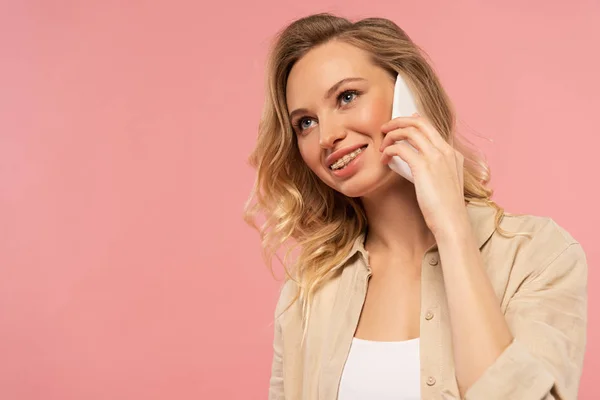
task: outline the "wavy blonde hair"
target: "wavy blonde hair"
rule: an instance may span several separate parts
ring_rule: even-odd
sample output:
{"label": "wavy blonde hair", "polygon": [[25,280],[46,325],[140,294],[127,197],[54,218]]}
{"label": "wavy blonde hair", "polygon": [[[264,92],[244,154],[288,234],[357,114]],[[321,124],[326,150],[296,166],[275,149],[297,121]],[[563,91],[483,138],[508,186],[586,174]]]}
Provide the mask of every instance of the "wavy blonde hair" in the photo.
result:
{"label": "wavy blonde hair", "polygon": [[[353,23],[347,19],[322,12],[296,20],[279,32],[268,59],[266,74],[266,96],[255,147],[248,160],[257,171],[256,181],[245,208],[244,220],[258,230],[262,241],[263,256],[272,272],[272,258],[277,257],[284,266],[286,279],[293,279],[297,284],[297,292],[288,307],[297,299],[301,301],[304,328],[309,318],[311,302],[315,292],[330,276],[334,266],[341,262],[351,249],[355,240],[368,225],[361,199],[349,198],[327,186],[303,162],[289,118],[286,102],[286,85],[289,72],[296,62],[314,47],[335,40],[353,45],[369,53],[373,64],[389,72],[395,78],[399,72],[412,88],[417,102],[443,137],[464,155],[464,197],[466,201],[492,205],[497,211],[494,223],[501,233],[509,234],[498,227],[505,211],[490,199],[494,191],[488,187],[490,172],[487,164],[464,144],[455,133],[455,115],[451,102],[434,71],[427,61],[426,53],[418,47],[400,27],[390,20],[382,18],[366,18]],[[276,254],[287,242],[291,242],[283,260]],[[290,254],[298,248],[299,253],[293,262],[287,263]],[[259,213],[266,217],[260,228],[255,221]]]}

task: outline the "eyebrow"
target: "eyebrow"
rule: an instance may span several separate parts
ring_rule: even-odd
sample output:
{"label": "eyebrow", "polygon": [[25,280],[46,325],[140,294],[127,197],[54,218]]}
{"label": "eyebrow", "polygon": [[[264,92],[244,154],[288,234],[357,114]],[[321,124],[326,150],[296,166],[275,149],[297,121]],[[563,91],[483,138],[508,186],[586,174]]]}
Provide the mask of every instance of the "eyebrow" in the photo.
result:
{"label": "eyebrow", "polygon": [[[346,83],[350,82],[359,81],[366,81],[366,79],[357,77],[348,77],[350,78],[345,78],[339,81],[330,88],[326,93],[324,97],[324,101],[328,99],[337,91],[339,87]],[[307,113],[308,109],[302,108],[301,109],[297,109],[291,112],[289,116],[290,119],[293,119],[296,114]]]}

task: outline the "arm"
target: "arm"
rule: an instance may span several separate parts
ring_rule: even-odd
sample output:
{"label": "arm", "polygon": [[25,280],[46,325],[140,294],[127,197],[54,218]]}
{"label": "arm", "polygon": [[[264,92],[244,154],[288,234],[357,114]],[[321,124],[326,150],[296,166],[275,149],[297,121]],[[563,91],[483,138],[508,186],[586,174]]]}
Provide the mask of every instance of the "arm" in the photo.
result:
{"label": "arm", "polygon": [[[529,266],[533,274],[522,282],[520,287],[509,303],[504,315],[488,276],[464,206],[464,156],[450,145],[428,118],[416,115],[395,118],[380,127],[385,136],[381,145],[382,163],[388,163],[393,156],[399,156],[409,164],[414,180],[418,202],[426,223],[436,238],[441,259],[450,317],[457,383],[462,396],[468,400],[541,399],[576,399],[585,346],[587,302],[587,263],[580,245],[573,240],[562,244],[564,251],[554,259],[540,265]],[[546,244],[542,243],[532,250],[547,251]],[[417,151],[397,141],[408,140]]]}
{"label": "arm", "polygon": [[508,303],[506,314],[502,314],[498,301],[485,272],[480,253],[469,229],[460,228],[458,233],[440,240],[439,248],[449,306],[457,379],[461,395],[467,400],[484,398],[489,400],[515,398],[522,399],[576,399],[585,350],[587,301],[586,291],[587,263],[581,246],[577,243],[570,244],[531,279],[527,280]]}

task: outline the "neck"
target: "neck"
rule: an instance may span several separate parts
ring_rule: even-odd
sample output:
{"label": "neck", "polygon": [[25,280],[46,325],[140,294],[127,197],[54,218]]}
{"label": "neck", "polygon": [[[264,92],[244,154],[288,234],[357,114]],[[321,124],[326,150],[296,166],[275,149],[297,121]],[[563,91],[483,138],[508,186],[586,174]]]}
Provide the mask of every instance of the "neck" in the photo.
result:
{"label": "neck", "polygon": [[364,247],[370,252],[396,255],[415,260],[419,260],[427,249],[435,244],[435,239],[427,225],[418,204],[415,189],[412,183],[407,181],[403,181],[398,184],[366,197],[361,198],[366,214],[368,222],[368,232]]}

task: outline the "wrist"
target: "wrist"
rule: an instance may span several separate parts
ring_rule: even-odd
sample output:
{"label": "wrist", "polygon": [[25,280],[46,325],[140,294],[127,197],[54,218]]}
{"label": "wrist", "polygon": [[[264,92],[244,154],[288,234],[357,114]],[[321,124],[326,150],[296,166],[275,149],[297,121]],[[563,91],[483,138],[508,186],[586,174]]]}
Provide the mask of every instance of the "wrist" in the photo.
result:
{"label": "wrist", "polygon": [[433,233],[439,246],[441,244],[455,245],[462,244],[472,236],[472,228],[467,214],[465,209],[465,213],[456,214],[451,218],[450,218]]}

